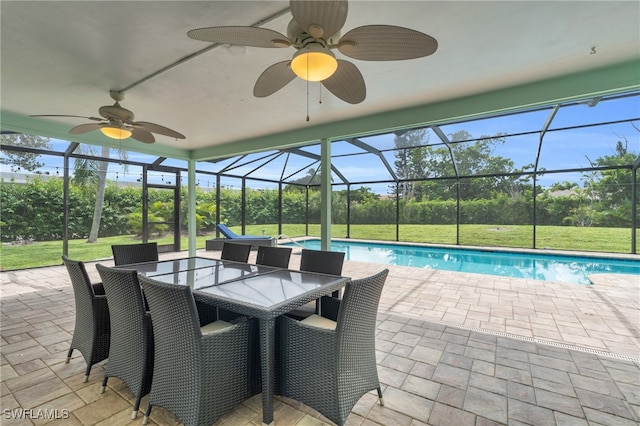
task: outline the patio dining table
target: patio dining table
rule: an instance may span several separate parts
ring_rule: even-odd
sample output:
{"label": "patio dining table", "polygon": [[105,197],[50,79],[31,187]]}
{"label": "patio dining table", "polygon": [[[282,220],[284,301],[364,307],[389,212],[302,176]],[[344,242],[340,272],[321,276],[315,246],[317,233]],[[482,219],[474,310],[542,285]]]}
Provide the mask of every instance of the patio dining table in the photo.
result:
{"label": "patio dining table", "polygon": [[163,282],[190,286],[198,300],[207,302],[230,311],[257,318],[259,323],[261,364],[263,424],[269,425],[273,424],[275,329],[275,320],[278,316],[339,289],[345,285],[349,278],[315,273],[199,257],[150,262],[123,266],[119,268],[134,269],[139,273]]}

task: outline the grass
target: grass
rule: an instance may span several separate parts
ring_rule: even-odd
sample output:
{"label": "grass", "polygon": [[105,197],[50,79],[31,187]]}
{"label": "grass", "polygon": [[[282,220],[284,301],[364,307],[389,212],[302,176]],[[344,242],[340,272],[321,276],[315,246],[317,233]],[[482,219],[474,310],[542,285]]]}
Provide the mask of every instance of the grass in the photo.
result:
{"label": "grass", "polygon": [[[538,226],[536,230],[537,248],[618,253],[631,253],[631,230],[626,228],[613,228]],[[482,225],[460,225],[460,245],[523,248],[533,248],[533,227],[521,225],[510,226]],[[411,225],[400,225],[398,241],[405,242],[445,244],[456,244],[456,225]],[[396,225],[352,225],[349,238],[371,240],[396,241]],[[246,227],[246,234],[260,235],[263,228],[266,235],[277,235],[277,225],[252,225]],[[290,236],[305,235],[305,225],[283,225],[283,233]],[[332,225],[332,238],[345,238],[347,234],[347,225]],[[320,237],[320,225],[309,225],[309,235]],[[240,232],[239,227],[233,231]]]}
{"label": "grass", "polygon": [[[631,230],[626,228],[586,228],[538,226],[536,229],[537,247],[564,250],[592,251],[618,253],[629,253],[631,249]],[[533,228],[529,226],[460,225],[460,245],[524,248],[532,248]],[[61,257],[63,249],[62,241],[47,241],[21,245],[3,245],[0,251],[0,267],[4,270],[12,270],[61,264]],[[69,241],[69,258],[86,261],[111,257],[111,245],[137,243],[141,239],[131,236],[101,237],[96,243],[88,244],[85,239]],[[456,244],[456,225],[400,225],[400,242]],[[396,225],[351,225],[350,237],[356,239],[396,241]],[[252,235],[263,235],[278,236],[278,224],[246,225],[245,234]],[[307,227],[303,224],[283,224],[282,234],[292,237],[305,235]],[[347,229],[346,225],[332,225],[332,238],[346,238]],[[309,235],[320,237],[320,224],[310,224]],[[196,248],[205,248],[205,240],[215,236],[197,236]],[[160,244],[170,244],[174,241],[172,235],[155,240]],[[188,246],[188,238],[184,236],[181,240],[181,249],[186,250]],[[241,227],[231,227],[236,232],[241,234]]]}
{"label": "grass", "polygon": [[[63,241],[45,241],[22,245],[3,245],[0,251],[0,267],[4,270],[11,270],[62,264],[61,258],[63,251]],[[111,244],[132,244],[141,242],[139,237],[130,236],[100,237],[97,242],[89,244],[86,239],[76,240],[69,240],[69,258],[85,261],[108,258],[112,257]],[[161,244],[173,244],[173,239],[172,235],[154,240]],[[197,248],[204,248],[206,239],[211,238],[210,236],[199,236],[197,240]],[[188,247],[188,238],[184,236],[181,240],[181,248],[185,251]]]}

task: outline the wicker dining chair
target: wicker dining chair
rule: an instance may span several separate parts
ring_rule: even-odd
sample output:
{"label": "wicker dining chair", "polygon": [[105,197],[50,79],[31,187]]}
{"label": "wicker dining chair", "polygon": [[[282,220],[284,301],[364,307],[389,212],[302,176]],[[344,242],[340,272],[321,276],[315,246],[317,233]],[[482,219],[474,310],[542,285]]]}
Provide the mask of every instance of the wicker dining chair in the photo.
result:
{"label": "wicker dining chair", "polygon": [[[303,249],[301,255],[300,270],[304,271],[322,273],[332,275],[341,276],[343,268],[345,253],[332,251]],[[332,296],[335,297],[339,297],[339,291],[335,291]]]}
{"label": "wicker dining chair", "polygon": [[115,266],[125,265],[145,262],[156,261],[159,259],[157,242],[152,242],[150,243],[129,244],[117,245],[111,245]]}
{"label": "wicker dining chair", "polygon": [[285,316],[278,317],[277,322],[279,369],[277,376],[279,381],[278,388],[281,395],[295,399],[315,409],[331,420],[339,425],[343,425],[356,402],[365,394],[372,390],[377,389],[380,404],[383,405],[382,394],[377,371],[375,351],[375,333],[377,310],[382,290],[388,274],[386,269],[375,275],[347,283],[343,299],[332,299],[339,307],[336,321],[317,315],[313,315],[301,321]]}
{"label": "wicker dining chair", "polygon": [[111,268],[99,264],[95,266],[102,280],[109,306],[111,325],[111,341],[109,358],[107,363],[100,393],[104,393],[109,377],[116,377],[124,382],[136,398],[134,403],[131,419],[135,419],[140,406],[141,399],[149,393],[152,381],[154,345],[152,324],[150,315],[146,310],[141,287],[135,270],[130,270]]}
{"label": "wicker dining chair", "polygon": [[[252,248],[251,244],[237,243],[233,243],[224,241],[220,259],[233,261],[247,263]],[[225,309],[219,309],[217,314],[219,319],[229,321],[229,319],[238,315]]]}
{"label": "wicker dining chair", "polygon": [[250,254],[251,248],[251,244],[245,244],[224,242],[220,258],[223,260],[227,260],[240,262],[247,263]]}
{"label": "wicker dining chair", "polygon": [[259,387],[255,382],[259,376],[255,371],[257,363],[257,329],[254,318],[238,317],[234,323],[216,321],[201,327],[199,316],[190,287],[160,282],[140,275],[139,280],[148,299],[153,326],[155,347],[153,381],[143,424],[147,424],[153,406],[161,406],[173,413],[186,425],[210,425],[233,407],[255,394]]}
{"label": "wicker dining chair", "polygon": [[256,258],[256,264],[281,268],[288,268],[292,250],[290,247],[286,247],[258,246]]}
{"label": "wicker dining chair", "polygon": [[[345,252],[338,252],[322,250],[302,249],[301,254],[300,269],[301,271],[321,273],[330,275],[341,276],[345,257]],[[331,307],[336,305],[330,302],[323,305],[324,301],[331,297],[339,298],[340,291],[336,291],[330,296],[324,296],[314,302],[303,305],[288,313],[288,315],[298,319],[303,319],[323,309]]]}
{"label": "wicker dining chair", "polygon": [[107,300],[102,283],[91,284],[83,262],[69,259],[66,255],[61,257],[68,271],[73,288],[75,301],[75,323],[72,341],[67,355],[66,364],[70,361],[74,349],[79,349],[87,364],[83,382],[87,382],[92,366],[108,358],[110,345],[110,320]]}

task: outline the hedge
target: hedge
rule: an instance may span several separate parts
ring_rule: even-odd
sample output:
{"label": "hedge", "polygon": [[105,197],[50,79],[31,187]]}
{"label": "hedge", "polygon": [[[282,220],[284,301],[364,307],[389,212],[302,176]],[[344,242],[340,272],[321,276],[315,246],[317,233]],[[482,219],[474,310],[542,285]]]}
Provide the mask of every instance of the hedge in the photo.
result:
{"label": "hedge", "polygon": [[[17,239],[58,240],[63,237],[63,179],[36,177],[23,184],[2,181],[0,188],[0,220],[2,241],[13,241]],[[533,223],[533,200],[522,196],[501,195],[492,199],[464,200],[460,201],[460,221],[464,224],[520,225]],[[104,205],[99,233],[101,237],[141,233],[141,188],[110,185],[106,188]],[[399,221],[404,224],[456,224],[456,200],[408,201],[400,200]],[[545,194],[537,198],[537,225],[571,226],[571,218],[586,209],[588,213],[596,208],[575,197],[551,197]],[[86,238],[89,234],[95,202],[95,187],[71,184],[69,190],[69,231],[71,238]],[[320,191],[309,191],[309,214],[307,218],[306,193],[297,191],[282,191],[282,222],[291,224],[320,223]],[[392,198],[370,198],[360,203],[352,202],[350,208],[351,224],[388,224],[396,222],[396,200]],[[246,189],[246,222],[249,225],[278,223],[278,191]],[[196,188],[196,227],[201,234],[215,230],[215,191],[206,191]],[[220,193],[222,222],[235,227],[242,223],[241,209],[242,205],[241,191],[223,188]],[[149,195],[150,214],[169,221],[172,210],[172,191],[150,189]],[[592,214],[594,226],[611,226],[628,227],[631,223],[630,214],[618,211]],[[344,192],[334,191],[332,198],[332,222],[344,225],[347,221],[347,204]],[[187,202],[181,202],[181,228],[186,230]],[[188,196],[184,187],[181,192],[183,201]]]}

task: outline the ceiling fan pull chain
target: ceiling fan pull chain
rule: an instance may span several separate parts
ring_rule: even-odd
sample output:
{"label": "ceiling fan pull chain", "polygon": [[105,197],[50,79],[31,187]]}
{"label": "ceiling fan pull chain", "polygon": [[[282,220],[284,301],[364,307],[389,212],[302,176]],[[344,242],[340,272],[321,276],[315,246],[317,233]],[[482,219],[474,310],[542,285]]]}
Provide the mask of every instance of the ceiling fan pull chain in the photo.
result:
{"label": "ceiling fan pull chain", "polygon": [[322,104],[322,84],[319,84],[319,104]]}
{"label": "ceiling fan pull chain", "polygon": [[307,112],[306,121],[308,122],[310,121],[309,116],[309,77],[308,79],[309,71],[309,56],[307,54],[307,70],[306,89],[306,104]]}
{"label": "ceiling fan pull chain", "polygon": [[309,81],[307,81],[306,84],[307,88],[306,93],[306,107],[307,111],[306,120],[308,122],[310,121],[309,116]]}

